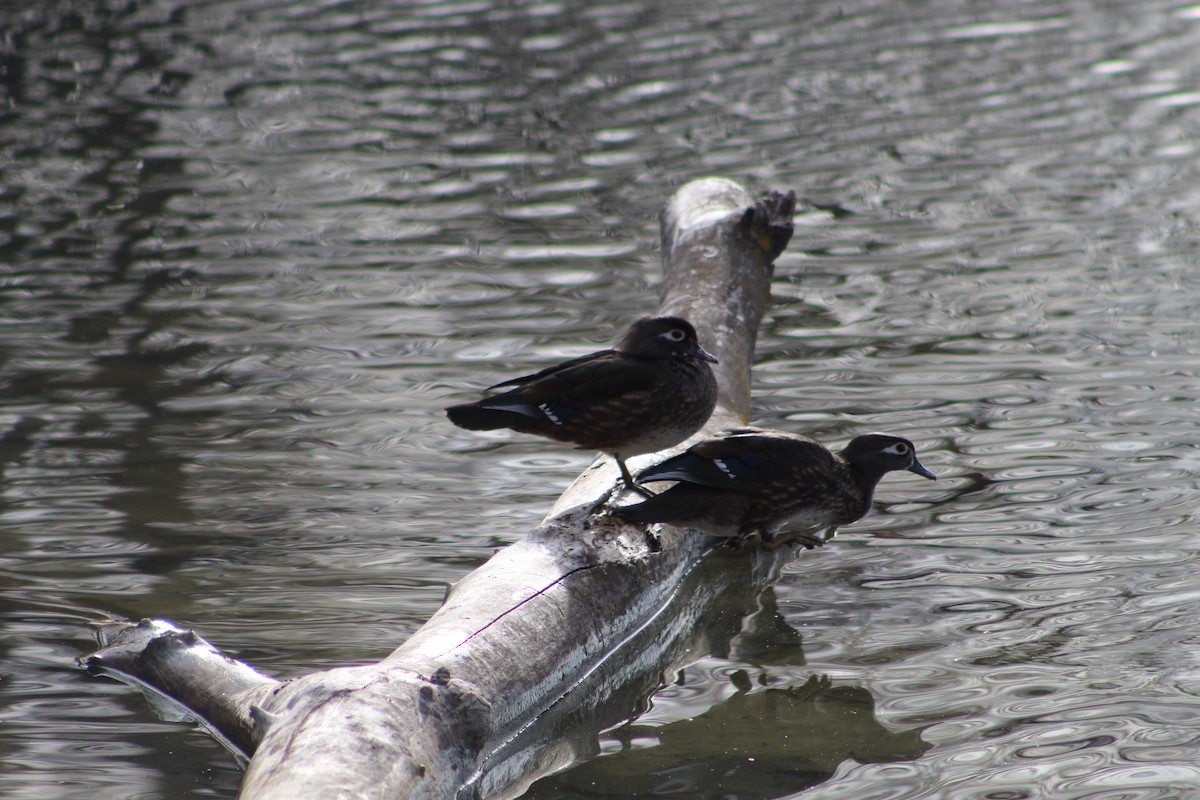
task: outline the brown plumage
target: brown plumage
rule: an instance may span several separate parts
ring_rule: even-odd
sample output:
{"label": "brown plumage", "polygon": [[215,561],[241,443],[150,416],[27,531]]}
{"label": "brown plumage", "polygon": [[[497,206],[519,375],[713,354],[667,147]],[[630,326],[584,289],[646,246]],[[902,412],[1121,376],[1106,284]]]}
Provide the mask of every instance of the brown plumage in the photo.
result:
{"label": "brown plumage", "polygon": [[496,384],[489,389],[512,387],[509,391],[472,403],[447,408],[448,417],[457,426],[473,430],[511,429],[607,453],[614,457],[628,488],[635,488],[623,459],[676,445],[701,428],[715,408],[718,384],[708,364],[717,360],[700,348],[693,325],[679,317],[650,317],[635,321],[614,348],[575,358],[533,374]]}
{"label": "brown plumage", "polygon": [[673,480],[679,483],[647,501],[615,509],[614,514],[638,523],[667,522],[741,540],[758,532],[765,547],[770,549],[797,538],[807,547],[818,546],[832,536],[832,529],[819,536],[812,532],[854,522],[868,512],[875,486],[887,471],[906,470],[933,480],[935,476],[919,463],[910,440],[882,434],[858,435],[837,455],[809,438],[780,431],[746,428],[701,441],[685,452],[639,473],[638,483]]}

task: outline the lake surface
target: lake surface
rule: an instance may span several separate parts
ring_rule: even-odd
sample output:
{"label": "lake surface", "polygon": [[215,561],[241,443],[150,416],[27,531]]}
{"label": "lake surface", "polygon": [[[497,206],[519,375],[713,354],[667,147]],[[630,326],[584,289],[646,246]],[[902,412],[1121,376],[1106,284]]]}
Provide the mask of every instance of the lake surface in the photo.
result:
{"label": "lake surface", "polygon": [[167,617],[278,677],[383,657],[433,613],[451,583],[530,529],[591,456],[524,437],[476,435],[450,427],[439,410],[497,381],[602,346],[657,302],[659,208],[688,179],[717,173],[758,191],[796,189],[805,211],[778,266],[755,372],[754,421],[839,443],[872,429],[910,436],[939,482],[893,474],[882,481],[875,510],[821,551],[801,553],[774,588],[780,634],[733,653],[705,655],[668,681],[642,716],[601,736],[596,757],[533,785],[528,797],[1135,799],[1200,797],[1200,6],[1154,0],[1073,2],[619,2],[329,2],[49,0],[0,14],[0,796],[12,800],[235,797],[241,773],[231,757],[195,726],[159,719],[135,690],[78,672],[72,660],[95,645],[88,623],[110,617]]}

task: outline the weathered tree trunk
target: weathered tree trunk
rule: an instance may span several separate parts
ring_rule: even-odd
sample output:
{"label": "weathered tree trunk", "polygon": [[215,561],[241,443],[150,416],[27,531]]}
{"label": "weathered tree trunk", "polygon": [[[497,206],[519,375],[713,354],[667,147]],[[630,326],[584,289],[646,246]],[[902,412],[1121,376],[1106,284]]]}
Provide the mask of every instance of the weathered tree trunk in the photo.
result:
{"label": "weathered tree trunk", "polygon": [[[601,457],[565,492],[539,527],[463,579],[427,623],[378,664],[331,669],[280,683],[220,654],[200,638],[159,621],[108,629],[105,648],[83,660],[90,669],[135,681],[188,707],[249,760],[241,797],[252,799],[509,797],[588,750],[600,726],[617,721],[656,687],[662,673],[727,645],[793,549],[768,554],[752,547],[738,553],[716,551],[713,538],[666,527],[656,538],[643,528],[604,515],[604,502],[619,480],[614,462]],[[702,434],[745,423],[749,408],[749,372],[758,325],[768,303],[772,263],[790,238],[795,195],[772,194],[759,203],[730,181],[706,178],[679,189],[663,216],[664,283],[659,310],[692,319],[705,348],[719,357],[720,404]],[[632,459],[635,468],[657,456]]]}

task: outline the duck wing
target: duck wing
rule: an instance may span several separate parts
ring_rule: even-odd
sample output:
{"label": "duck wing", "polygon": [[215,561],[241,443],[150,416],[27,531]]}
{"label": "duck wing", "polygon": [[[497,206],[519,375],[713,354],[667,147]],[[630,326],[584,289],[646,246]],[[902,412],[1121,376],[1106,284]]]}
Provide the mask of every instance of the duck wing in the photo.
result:
{"label": "duck wing", "polygon": [[774,434],[767,432],[734,432],[728,435],[704,440],[683,453],[639,473],[637,481],[675,480],[708,487],[746,493],[758,492],[781,480],[792,480],[807,473],[813,476],[826,474],[835,468],[835,456],[821,445],[804,437]]}
{"label": "duck wing", "polygon": [[481,406],[537,418],[546,418],[559,426],[581,413],[589,412],[600,419],[619,412],[624,416],[653,401],[653,391],[659,374],[651,360],[629,357],[612,349],[584,356],[553,366],[535,374],[503,382],[490,388],[515,387],[508,392],[480,401]]}

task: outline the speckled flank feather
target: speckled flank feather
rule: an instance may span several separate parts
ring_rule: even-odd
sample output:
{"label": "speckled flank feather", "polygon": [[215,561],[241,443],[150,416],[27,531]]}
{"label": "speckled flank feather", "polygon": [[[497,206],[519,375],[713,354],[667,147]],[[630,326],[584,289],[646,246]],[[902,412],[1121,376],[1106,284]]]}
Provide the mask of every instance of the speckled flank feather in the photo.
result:
{"label": "speckled flank feather", "polygon": [[678,523],[719,535],[744,537],[758,532],[768,542],[780,533],[824,528],[851,523],[868,512],[876,483],[887,471],[905,469],[933,478],[916,459],[912,444],[901,438],[875,434],[855,438],[841,454],[835,454],[809,438],[774,430],[740,429],[719,437],[706,439],[685,452],[639,473],[638,483],[673,480],[679,483],[645,502],[620,508],[614,513],[633,521]]}

